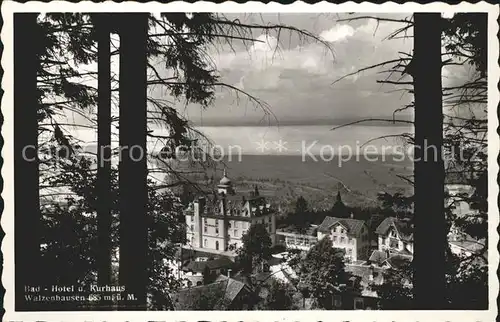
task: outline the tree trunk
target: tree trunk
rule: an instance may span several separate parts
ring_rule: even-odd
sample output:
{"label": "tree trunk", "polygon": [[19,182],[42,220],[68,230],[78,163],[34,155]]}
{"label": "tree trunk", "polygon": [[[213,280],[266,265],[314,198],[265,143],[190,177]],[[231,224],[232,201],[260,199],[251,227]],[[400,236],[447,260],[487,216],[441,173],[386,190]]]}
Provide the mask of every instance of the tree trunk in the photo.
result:
{"label": "tree trunk", "polygon": [[442,158],[443,132],[442,92],[441,73],[442,66],[441,57],[441,17],[439,13],[416,13],[414,17],[414,50],[413,67],[415,110],[415,167],[414,171],[415,179],[415,220],[414,243],[414,295],[418,309],[445,309],[445,271],[444,267],[446,242],[444,200],[444,166]]}
{"label": "tree trunk", "polygon": [[15,13],[14,18],[14,150],[14,162],[15,170],[14,193],[15,211],[14,224],[15,242],[15,309],[21,311],[36,309],[32,304],[25,302],[25,286],[38,286],[42,283],[38,278],[42,274],[40,263],[40,235],[41,219],[39,193],[38,127],[37,114],[38,109],[37,76],[39,61],[36,42],[33,38],[37,33],[37,13]]}
{"label": "tree trunk", "polygon": [[146,68],[147,64],[146,51],[148,20],[148,14],[124,14],[121,19],[120,34],[120,137],[121,159],[119,173],[120,213],[120,284],[125,286],[128,294],[133,294],[137,300],[127,302],[127,310],[145,309],[146,301],[146,288],[148,280],[147,268],[148,256],[146,209],[148,200],[147,191],[146,134],[147,130],[146,113]]}
{"label": "tree trunk", "polygon": [[98,268],[98,283],[101,285],[111,285],[111,252],[112,248],[111,239],[111,223],[112,219],[111,210],[112,203],[111,196],[111,162],[110,158],[111,154],[111,94],[110,45],[110,32],[107,26],[109,16],[105,14],[98,14],[96,17],[96,26],[98,42],[98,113],[97,117],[98,127],[98,145],[97,158],[98,162],[97,175],[97,216],[98,246],[97,264]]}

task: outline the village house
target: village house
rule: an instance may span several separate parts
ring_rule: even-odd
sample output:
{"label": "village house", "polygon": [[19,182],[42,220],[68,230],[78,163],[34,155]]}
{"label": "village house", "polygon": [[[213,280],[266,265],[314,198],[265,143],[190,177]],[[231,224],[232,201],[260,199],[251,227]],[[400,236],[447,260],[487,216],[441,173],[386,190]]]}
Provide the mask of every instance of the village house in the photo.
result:
{"label": "village house", "polygon": [[389,257],[396,254],[402,256],[413,257],[413,229],[409,220],[405,219],[399,219],[395,217],[388,217],[383,220],[377,228],[375,232],[378,236],[378,251],[386,253]]}
{"label": "village house", "polygon": [[318,228],[317,235],[318,241],[328,236],[332,241],[333,247],[337,248],[341,248],[345,250],[346,257],[349,261],[354,262],[360,260],[366,260],[370,249],[369,229],[363,220],[360,220],[352,218],[339,218],[326,216]]}
{"label": "village house", "polygon": [[413,230],[409,220],[403,219],[399,219],[395,217],[386,217],[380,224],[375,231],[378,236],[378,248],[372,252],[368,260],[370,263],[380,267],[397,269],[413,259]]}
{"label": "village house", "polygon": [[264,197],[260,196],[257,187],[247,196],[237,194],[224,169],[224,175],[217,187],[217,192],[210,196],[203,196],[196,199],[185,211],[187,229],[186,234],[188,247],[218,254],[223,254],[229,256],[235,256],[235,250],[242,246],[242,238],[252,224],[261,224],[265,226],[270,236],[273,246],[275,242],[276,220],[276,212]]}

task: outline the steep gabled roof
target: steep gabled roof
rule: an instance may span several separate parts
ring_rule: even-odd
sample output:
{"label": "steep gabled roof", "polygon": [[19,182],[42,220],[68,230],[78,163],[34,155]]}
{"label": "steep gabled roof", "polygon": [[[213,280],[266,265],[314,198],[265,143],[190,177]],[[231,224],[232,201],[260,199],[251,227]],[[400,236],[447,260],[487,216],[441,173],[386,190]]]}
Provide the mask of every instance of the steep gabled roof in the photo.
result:
{"label": "steep gabled roof", "polygon": [[375,231],[376,234],[382,235],[386,235],[391,227],[395,227],[401,239],[407,241],[413,241],[413,233],[412,228],[409,222],[401,220],[397,218],[393,217],[388,217],[383,220],[380,224]]}
{"label": "steep gabled roof", "polygon": [[353,235],[359,235],[363,226],[365,222],[361,220],[349,218],[341,218],[326,216],[325,218],[318,228],[318,231],[327,232],[334,225],[338,223],[345,227],[347,229],[347,233]]}

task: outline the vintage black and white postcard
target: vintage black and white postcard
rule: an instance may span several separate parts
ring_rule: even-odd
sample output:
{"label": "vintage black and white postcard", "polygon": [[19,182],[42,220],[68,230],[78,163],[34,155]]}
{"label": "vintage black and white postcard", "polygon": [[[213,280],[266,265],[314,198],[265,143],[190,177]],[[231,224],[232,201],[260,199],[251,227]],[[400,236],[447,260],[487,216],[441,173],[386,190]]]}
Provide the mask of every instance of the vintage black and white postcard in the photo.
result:
{"label": "vintage black and white postcard", "polygon": [[2,4],[2,84],[3,190],[2,239],[5,321],[480,321],[492,321],[497,317],[498,269],[498,129],[499,75],[498,7],[487,3],[451,5],[445,4],[304,4],[169,3],[9,2]]}

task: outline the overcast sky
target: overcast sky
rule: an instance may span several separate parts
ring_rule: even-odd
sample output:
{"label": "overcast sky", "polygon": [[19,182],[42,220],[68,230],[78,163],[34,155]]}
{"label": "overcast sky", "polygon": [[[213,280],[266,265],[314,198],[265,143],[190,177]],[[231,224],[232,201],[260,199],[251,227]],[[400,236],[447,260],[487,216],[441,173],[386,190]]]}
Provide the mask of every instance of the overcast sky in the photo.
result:
{"label": "overcast sky", "polygon": [[[394,111],[412,101],[412,94],[394,90],[402,88],[391,85],[381,85],[376,81],[387,77],[382,68],[365,71],[345,79],[333,85],[334,81],[347,74],[366,67],[399,57],[412,51],[413,38],[390,40],[384,38],[405,24],[364,19],[347,22],[338,20],[360,16],[343,14],[230,14],[227,18],[238,19],[244,23],[255,23],[265,25],[282,24],[305,30],[327,42],[327,46],[312,39],[301,37],[295,32],[269,33],[256,29],[250,36],[260,41],[244,44],[236,40],[231,45],[219,44],[207,48],[208,58],[215,63],[222,82],[242,90],[266,103],[273,117],[265,118],[265,113],[242,95],[236,95],[234,91],[218,87],[214,105],[204,109],[195,104],[186,106],[182,100],[175,103],[178,111],[203,130],[216,144],[229,145],[242,145],[246,151],[255,152],[255,142],[262,140],[295,140],[294,146],[300,146],[300,140],[328,142],[337,146],[358,141],[362,144],[371,138],[412,131],[406,126],[386,124],[380,126],[354,127],[332,134],[327,126],[321,127],[321,131],[310,127],[316,125],[337,125],[368,118],[392,118]],[[446,86],[464,78],[465,70],[452,70],[443,68],[443,85]],[[149,88],[151,95],[157,98],[173,99],[159,88]],[[77,137],[95,141],[96,134],[80,128]],[[411,14],[377,14],[375,16],[399,19],[410,18]],[[281,126],[294,125],[294,130],[281,130],[273,125],[266,130],[258,127],[269,127],[269,121],[276,122]],[[404,111],[395,116],[401,119],[412,120],[412,111]],[[162,63],[153,62],[159,69]],[[402,75],[392,75],[393,79],[397,79]],[[76,119],[81,118],[77,115],[71,115]],[[153,129],[158,133],[165,130]],[[412,81],[409,77],[402,80]],[[170,71],[162,70],[166,75]],[[113,65],[117,69],[116,60]]]}
{"label": "overcast sky", "polygon": [[[378,73],[381,69],[364,72],[332,85],[335,80],[344,75],[364,67],[399,57],[398,52],[409,52],[412,47],[412,39],[390,40],[382,40],[402,24],[392,23],[382,23],[377,27],[376,20],[360,20],[349,22],[338,22],[339,19],[350,17],[346,14],[247,14],[228,16],[232,18],[238,18],[244,23],[275,24],[283,24],[306,30],[318,36],[331,46],[333,53],[323,44],[300,36],[293,32],[282,32],[278,40],[276,33],[265,34],[262,30],[255,30],[253,36],[262,41],[246,47],[236,41],[233,44],[234,51],[227,45],[209,49],[211,59],[215,62],[223,82],[236,87],[266,102],[280,124],[338,124],[350,120],[371,117],[383,117],[392,116],[393,111],[409,101],[411,97],[400,92],[392,92],[396,87],[387,85],[382,86],[375,81],[386,76]],[[234,92],[226,89],[218,89],[216,102],[214,106],[204,110],[194,104],[186,108],[179,103],[179,107],[194,123],[206,125],[257,125],[265,114],[240,95],[238,101]],[[412,14],[388,15],[404,19]],[[401,116],[407,119],[411,116],[407,113]],[[261,124],[267,125],[266,120]]]}

